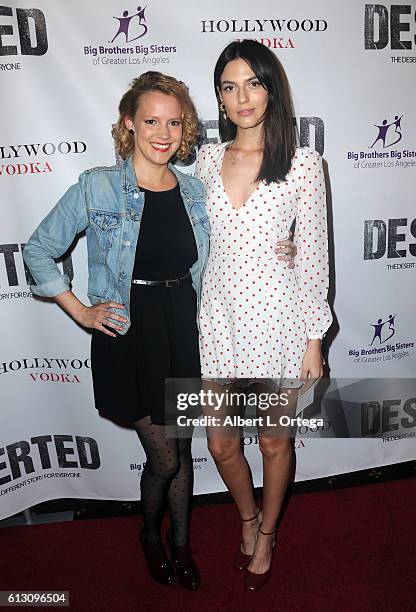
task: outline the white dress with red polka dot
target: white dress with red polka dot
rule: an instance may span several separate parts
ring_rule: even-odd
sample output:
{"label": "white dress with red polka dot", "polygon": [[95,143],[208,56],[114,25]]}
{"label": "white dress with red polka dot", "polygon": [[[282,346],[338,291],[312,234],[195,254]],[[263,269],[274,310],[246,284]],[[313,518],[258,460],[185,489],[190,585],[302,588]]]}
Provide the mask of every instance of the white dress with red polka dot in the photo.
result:
{"label": "white dress with red polka dot", "polygon": [[[232,205],[225,191],[220,173],[225,149],[228,143],[204,145],[199,151],[196,173],[204,182],[207,190],[207,208],[211,225],[211,241],[209,259],[204,273],[200,314],[200,347],[202,376],[206,378],[245,379],[245,384],[257,381],[274,382],[273,386],[298,386],[302,361],[307,344],[307,338],[321,338],[333,320],[327,301],[328,278],[327,233],[325,187],[321,156],[308,148],[297,148],[286,182],[267,184],[261,182],[244,205],[237,210]],[[295,241],[297,248],[294,269],[289,269],[286,262],[278,260],[275,251],[277,241],[288,238],[290,227],[296,217]]]}

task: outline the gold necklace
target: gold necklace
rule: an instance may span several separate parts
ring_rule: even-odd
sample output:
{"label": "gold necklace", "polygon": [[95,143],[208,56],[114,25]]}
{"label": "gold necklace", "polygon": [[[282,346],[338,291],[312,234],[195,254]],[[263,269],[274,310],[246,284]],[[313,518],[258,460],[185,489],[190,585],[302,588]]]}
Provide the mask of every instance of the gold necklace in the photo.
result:
{"label": "gold necklace", "polygon": [[227,150],[230,154],[232,159],[232,165],[234,165],[239,161],[248,157],[252,155],[257,154],[262,152],[262,149],[258,149],[248,153],[245,155],[239,157],[235,157],[235,156],[232,152],[231,146],[227,146]]}

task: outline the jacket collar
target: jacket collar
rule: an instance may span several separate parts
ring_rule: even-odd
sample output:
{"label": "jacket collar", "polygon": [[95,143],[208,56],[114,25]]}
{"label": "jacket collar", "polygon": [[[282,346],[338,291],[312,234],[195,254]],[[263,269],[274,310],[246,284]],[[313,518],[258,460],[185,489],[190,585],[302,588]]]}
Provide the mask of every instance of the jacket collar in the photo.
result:
{"label": "jacket collar", "polygon": [[[137,181],[133,165],[133,157],[131,156],[122,162],[122,192],[127,193],[138,190]],[[169,163],[168,166],[170,170],[174,173],[178,181],[182,197],[184,201],[190,203],[200,199],[193,191],[190,185],[190,180],[188,176],[177,169],[173,164]]]}
{"label": "jacket collar", "polygon": [[133,160],[132,155],[122,162],[122,192],[126,193],[137,190],[138,186],[133,165]]}

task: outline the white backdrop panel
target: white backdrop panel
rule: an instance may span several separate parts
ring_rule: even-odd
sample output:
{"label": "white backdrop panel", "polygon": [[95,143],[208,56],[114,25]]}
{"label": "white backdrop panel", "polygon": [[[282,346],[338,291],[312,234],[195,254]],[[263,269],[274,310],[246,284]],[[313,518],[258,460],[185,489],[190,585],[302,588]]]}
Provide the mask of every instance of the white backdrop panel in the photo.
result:
{"label": "white backdrop panel", "polygon": [[[291,84],[302,142],[323,152],[329,183],[332,283],[337,323],[327,356],[333,377],[412,377],[415,371],[415,313],[411,298],[414,294],[415,252],[414,196],[410,188],[415,175],[416,121],[414,114],[416,3],[377,5],[382,18],[374,17],[374,44],[384,48],[366,49],[364,33],[367,24],[367,47],[371,42],[371,6],[361,1],[304,0],[279,2],[241,0],[201,2],[151,0],[145,7],[140,25],[135,3],[36,0],[3,1],[1,13],[0,72],[2,99],[0,158],[1,221],[0,226],[0,392],[0,519],[44,500],[62,497],[132,500],[139,498],[138,482],[145,458],[134,433],[99,418],[94,408],[89,363],[89,336],[52,303],[31,297],[20,249],[42,217],[84,169],[116,161],[110,127],[117,118],[117,105],[131,78],[150,68],[174,75],[188,84],[208,137],[216,139],[217,108],[212,83],[213,67],[221,49],[234,38],[254,37],[274,49],[284,66]],[[297,481],[415,459],[414,441],[305,439],[297,441]],[[202,439],[193,442],[196,494],[225,490]],[[72,275],[74,292],[86,302],[86,243],[82,237],[64,266]],[[260,456],[255,438],[244,440],[256,485],[260,485]],[[125,9],[132,20],[111,44]],[[362,351],[378,348],[380,360],[369,361]],[[384,121],[390,125],[384,138],[373,144]],[[373,326],[381,318],[382,334],[374,341]],[[301,129],[308,122],[316,123],[317,129]],[[387,155],[366,160],[365,154]]]}

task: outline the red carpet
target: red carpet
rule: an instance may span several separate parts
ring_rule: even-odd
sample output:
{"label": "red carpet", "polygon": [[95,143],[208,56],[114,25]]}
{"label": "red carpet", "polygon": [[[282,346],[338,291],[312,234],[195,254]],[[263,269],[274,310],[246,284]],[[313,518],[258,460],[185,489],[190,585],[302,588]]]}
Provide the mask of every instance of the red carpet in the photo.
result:
{"label": "red carpet", "polygon": [[39,526],[5,528],[0,531],[0,590],[69,590],[72,611],[96,610],[100,612],[161,611],[216,611],[268,612],[317,611],[409,611],[415,609],[416,578],[416,539],[415,534],[416,478],[387,483],[292,496],[279,531],[271,579],[260,593],[247,593],[242,590],[242,576],[229,566],[238,540],[237,510],[230,504],[196,508],[193,517],[193,546],[204,582],[198,592],[190,593],[177,586],[165,587],[154,584],[148,579],[137,541],[138,519],[134,517],[79,521]]}

